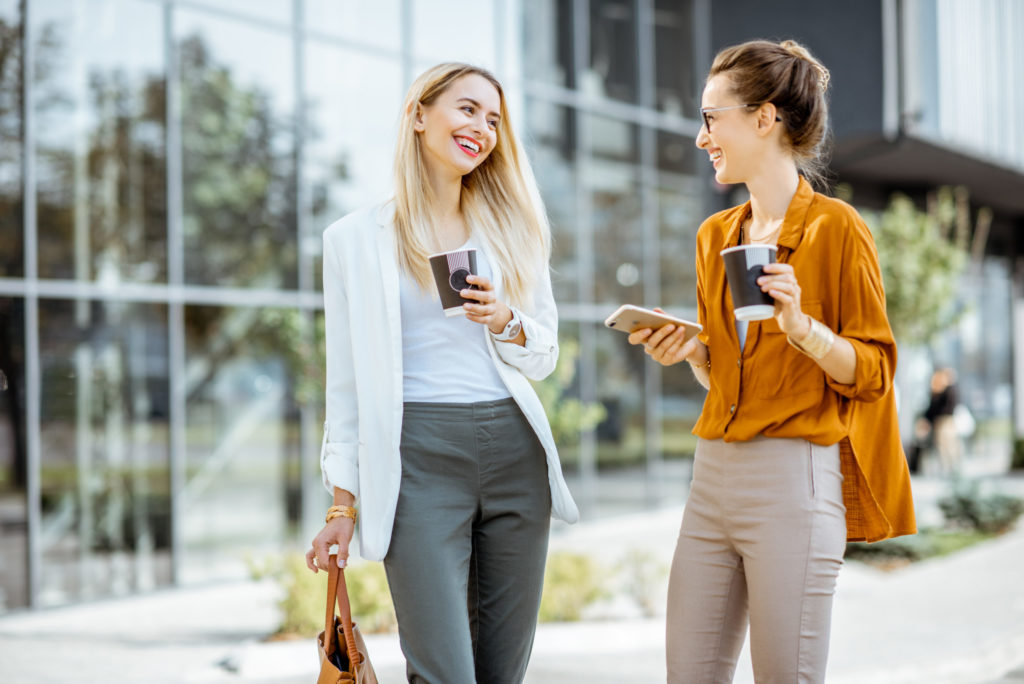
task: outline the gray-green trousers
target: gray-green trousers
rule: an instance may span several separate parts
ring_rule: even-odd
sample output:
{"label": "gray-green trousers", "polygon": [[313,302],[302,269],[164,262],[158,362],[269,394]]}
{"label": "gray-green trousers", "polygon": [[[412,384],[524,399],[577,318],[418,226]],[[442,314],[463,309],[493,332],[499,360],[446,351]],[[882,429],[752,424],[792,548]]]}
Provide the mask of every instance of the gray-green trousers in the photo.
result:
{"label": "gray-green trousers", "polygon": [[408,682],[435,684],[509,684],[523,681],[532,647],[543,582],[551,509],[546,459],[542,445],[513,399],[464,404],[407,402],[404,407],[401,443],[402,478],[391,542],[384,564],[398,619],[400,642],[406,658]]}

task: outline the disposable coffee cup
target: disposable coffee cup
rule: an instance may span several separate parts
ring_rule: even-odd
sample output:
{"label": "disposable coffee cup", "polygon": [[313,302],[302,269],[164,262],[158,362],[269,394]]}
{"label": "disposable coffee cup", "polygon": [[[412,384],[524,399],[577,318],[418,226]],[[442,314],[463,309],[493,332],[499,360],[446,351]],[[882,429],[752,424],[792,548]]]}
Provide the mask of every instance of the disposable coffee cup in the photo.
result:
{"label": "disposable coffee cup", "polygon": [[769,319],[775,314],[774,299],[757,284],[757,279],[764,274],[764,266],[776,261],[777,246],[771,245],[754,245],[746,244],[725,249],[720,252],[725,264],[728,284],[733,303],[735,318],[742,321],[752,321]]}
{"label": "disposable coffee cup", "polygon": [[460,294],[463,289],[479,289],[466,281],[468,275],[477,275],[476,249],[465,249],[436,254],[429,257],[432,271],[443,309],[446,316],[464,315],[465,311],[463,305],[466,301]]}

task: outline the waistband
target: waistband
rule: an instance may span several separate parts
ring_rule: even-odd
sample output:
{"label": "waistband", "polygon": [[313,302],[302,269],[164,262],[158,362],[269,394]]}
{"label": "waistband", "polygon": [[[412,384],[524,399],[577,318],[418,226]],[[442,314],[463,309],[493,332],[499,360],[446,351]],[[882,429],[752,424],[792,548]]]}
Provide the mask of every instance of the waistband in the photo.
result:
{"label": "waistband", "polygon": [[450,419],[465,418],[496,417],[518,413],[520,408],[513,397],[501,399],[466,403],[450,402],[403,402],[403,414],[417,416],[441,417]]}

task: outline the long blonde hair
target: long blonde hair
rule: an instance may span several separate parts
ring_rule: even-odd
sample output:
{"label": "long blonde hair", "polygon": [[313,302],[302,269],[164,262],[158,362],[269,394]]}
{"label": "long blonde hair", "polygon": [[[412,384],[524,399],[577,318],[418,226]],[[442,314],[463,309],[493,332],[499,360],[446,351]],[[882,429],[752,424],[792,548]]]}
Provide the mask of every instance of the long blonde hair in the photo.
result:
{"label": "long blonde hair", "polygon": [[510,122],[503,90],[497,79],[485,69],[461,63],[443,63],[429,69],[416,79],[407,93],[399,126],[394,167],[394,222],[399,266],[424,290],[432,291],[433,282],[428,260],[436,231],[431,210],[433,198],[420,138],[414,129],[417,105],[429,106],[459,78],[473,73],[484,77],[496,88],[500,99],[500,116],[495,147],[485,161],[462,179],[461,208],[471,234],[477,234],[485,240],[503,275],[504,288],[514,306],[528,306],[539,264],[546,268],[550,252],[550,229],[529,162],[515,136]]}

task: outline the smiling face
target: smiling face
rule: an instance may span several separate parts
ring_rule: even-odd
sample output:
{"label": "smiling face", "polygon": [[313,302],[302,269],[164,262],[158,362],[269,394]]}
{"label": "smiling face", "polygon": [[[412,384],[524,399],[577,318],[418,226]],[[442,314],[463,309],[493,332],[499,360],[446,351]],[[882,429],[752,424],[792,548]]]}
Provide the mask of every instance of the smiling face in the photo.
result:
{"label": "smiling face", "polygon": [[702,126],[696,139],[696,146],[707,152],[715,170],[716,181],[725,184],[744,182],[749,178],[754,168],[755,159],[764,137],[757,133],[757,107],[735,107],[743,104],[732,91],[732,85],[727,74],[721,73],[709,79],[703,93],[701,106],[705,109],[732,107],[736,108],[707,113],[711,131],[707,126]]}
{"label": "smiling face", "polygon": [[429,105],[418,105],[414,128],[419,135],[421,147],[430,172],[461,177],[471,172],[485,161],[496,145],[501,108],[501,95],[489,80],[478,74],[468,74],[455,81]]}

